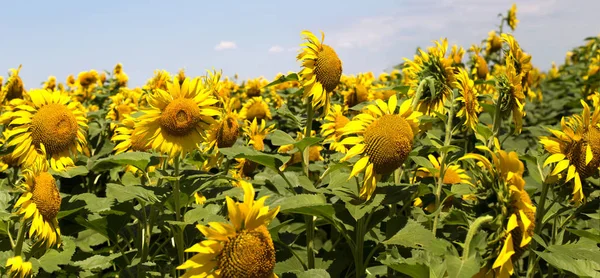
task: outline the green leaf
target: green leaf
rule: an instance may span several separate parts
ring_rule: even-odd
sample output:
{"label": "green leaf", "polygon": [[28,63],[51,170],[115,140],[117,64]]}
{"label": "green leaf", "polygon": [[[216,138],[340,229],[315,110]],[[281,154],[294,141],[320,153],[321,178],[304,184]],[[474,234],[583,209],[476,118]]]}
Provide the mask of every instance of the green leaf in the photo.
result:
{"label": "green leaf", "polygon": [[81,194],[73,195],[70,200],[71,203],[78,200],[82,200],[88,205],[84,206],[91,212],[96,212],[94,213],[102,212],[110,210],[111,206],[114,201],[112,198],[104,198],[98,197],[91,193],[83,193]]}
{"label": "green leaf", "polygon": [[298,278],[330,278],[330,276],[328,272],[326,270],[322,269],[311,269],[297,275]]}
{"label": "green leaf", "polygon": [[386,197],[382,194],[377,194],[379,195],[375,195],[372,199],[365,203],[361,204],[355,205],[349,202],[346,202],[345,205],[346,208],[355,220],[359,220],[360,219],[366,214],[371,212],[380,205],[383,200]]}
{"label": "green leaf", "polygon": [[37,261],[39,265],[45,272],[50,273],[61,270],[60,265],[67,265],[71,263],[71,259],[74,253],[75,253],[76,245],[72,238],[67,236],[61,237],[62,241],[62,252],[55,249],[50,249],[41,257]]}
{"label": "green leaf", "polygon": [[324,139],[322,138],[314,137],[310,137],[308,138],[304,138],[294,144],[294,146],[300,150],[300,152],[302,152],[308,147],[316,144],[322,141]]}
{"label": "green leaf", "polygon": [[296,143],[296,141],[287,133],[280,130],[274,130],[268,137],[267,139],[270,139],[272,144],[276,146],[288,145]]}
{"label": "green leaf", "polygon": [[388,240],[383,242],[385,245],[401,245],[407,247],[426,250],[437,255],[442,255],[446,253],[446,249],[450,246],[448,242],[437,238],[428,230],[416,221],[409,219],[405,227],[401,229],[398,233]]}
{"label": "green leaf", "polygon": [[118,253],[107,256],[97,255],[88,258],[82,261],[77,261],[72,263],[71,265],[80,267],[85,270],[100,271],[108,268],[112,266],[112,261],[118,257],[122,255]]}
{"label": "green leaf", "polygon": [[278,171],[280,167],[291,158],[282,155],[276,154],[271,154],[260,152],[246,146],[241,146],[237,145],[229,148],[221,148],[218,150],[229,158],[244,158],[270,168],[274,170]]}
{"label": "green leaf", "polygon": [[274,202],[271,206],[272,207],[280,205],[280,213],[296,213],[308,215],[319,216],[323,217],[327,219],[332,219],[334,213],[334,209],[332,205],[326,201],[325,195],[317,194],[300,194],[298,195],[282,198]]}
{"label": "green leaf", "polygon": [[594,229],[587,230],[583,230],[567,229],[568,231],[581,237],[587,238],[592,240],[596,242],[596,243],[600,243],[600,235],[593,233],[590,231],[595,231],[597,232],[599,230],[592,230]]}
{"label": "green leaf", "polygon": [[556,268],[570,272],[580,277],[598,277],[598,271],[600,271],[600,265],[591,261],[587,260],[577,260],[563,254],[557,253],[550,253],[544,252],[534,251],[537,255]]}
{"label": "green leaf", "polygon": [[464,260],[456,256],[448,255],[445,260],[447,269],[448,277],[453,277],[457,278],[464,277],[471,277],[480,271],[480,267],[479,262],[475,256],[471,256],[471,257]]}
{"label": "green leaf", "polygon": [[109,170],[118,166],[122,166],[131,165],[141,170],[145,171],[148,166],[153,165],[157,165],[159,161],[158,157],[146,152],[126,152],[120,154],[97,160],[90,169],[93,171],[100,172]]}
{"label": "green leaf", "polygon": [[281,76],[276,80],[275,80],[263,87],[264,88],[265,88],[283,83],[291,81],[296,81],[300,80],[297,78],[299,78],[297,73],[292,73],[287,75],[283,75]]}
{"label": "green leaf", "polygon": [[305,271],[301,262],[295,257],[291,257],[291,258],[282,262],[277,262],[277,263],[274,270],[275,273],[280,275],[284,273],[300,273]]}
{"label": "green leaf", "polygon": [[81,166],[69,167],[64,170],[66,171],[55,171],[51,169],[50,168],[50,173],[54,175],[58,175],[64,178],[72,178],[76,176],[84,176],[88,174],[89,172],[87,168],[88,167],[83,166],[79,165]]}
{"label": "green leaf", "polygon": [[429,267],[422,261],[420,261],[414,258],[408,258],[408,259],[400,257],[399,258],[395,258],[389,254],[386,254],[386,258],[380,261],[383,264],[393,269],[410,277],[429,277]]}
{"label": "green leaf", "polygon": [[435,168],[429,160],[429,159],[419,156],[411,156],[410,158],[419,166],[424,167],[428,169],[435,169]]}
{"label": "green leaf", "polygon": [[158,198],[154,193],[154,192],[141,186],[125,186],[113,183],[108,183],[106,186],[106,194],[107,198],[116,199],[120,203],[122,203],[133,199],[138,198],[144,201],[148,204],[152,204],[160,201]]}

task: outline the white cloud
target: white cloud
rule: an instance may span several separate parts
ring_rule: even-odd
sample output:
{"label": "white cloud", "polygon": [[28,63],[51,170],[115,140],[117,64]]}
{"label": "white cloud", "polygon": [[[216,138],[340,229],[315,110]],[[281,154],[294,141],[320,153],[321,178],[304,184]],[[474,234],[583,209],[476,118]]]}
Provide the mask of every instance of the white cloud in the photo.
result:
{"label": "white cloud", "polygon": [[276,53],[283,52],[284,50],[283,46],[275,45],[271,47],[268,51],[272,53]]}
{"label": "white cloud", "polygon": [[300,47],[291,47],[286,50],[289,52],[298,52],[300,49]]}
{"label": "white cloud", "polygon": [[229,49],[233,49],[237,48],[237,46],[235,42],[229,41],[222,41],[217,45],[216,45],[214,49],[218,51]]}

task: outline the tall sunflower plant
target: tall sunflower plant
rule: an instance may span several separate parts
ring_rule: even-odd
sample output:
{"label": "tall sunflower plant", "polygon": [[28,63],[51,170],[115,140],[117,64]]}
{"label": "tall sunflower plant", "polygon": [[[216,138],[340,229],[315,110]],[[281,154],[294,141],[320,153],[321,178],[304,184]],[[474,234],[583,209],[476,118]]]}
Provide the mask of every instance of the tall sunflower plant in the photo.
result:
{"label": "tall sunflower plant", "polygon": [[388,72],[347,72],[344,53],[322,32],[300,31],[297,71],[241,79],[234,73],[211,69],[195,77],[192,68],[169,72],[160,68],[148,73],[146,81],[137,88],[120,62],[106,71],[91,69],[63,77],[50,75],[35,89],[36,80],[24,80],[28,65],[11,69],[0,80],[0,221],[0,273],[9,277],[115,276],[126,277],[428,277],[595,277],[599,268],[598,233],[600,132],[598,86],[600,38],[589,37],[546,70],[532,65],[532,55],[511,32],[526,21],[519,21],[515,4],[499,17],[501,24],[469,47],[449,44],[454,38],[437,38],[421,47]]}

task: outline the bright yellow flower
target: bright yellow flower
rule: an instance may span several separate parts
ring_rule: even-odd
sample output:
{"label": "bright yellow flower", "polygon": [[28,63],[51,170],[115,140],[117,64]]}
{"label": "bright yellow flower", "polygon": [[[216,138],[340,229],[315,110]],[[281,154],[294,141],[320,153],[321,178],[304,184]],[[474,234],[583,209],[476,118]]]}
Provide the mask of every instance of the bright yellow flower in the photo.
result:
{"label": "bright yellow flower", "polygon": [[217,116],[219,112],[213,105],[218,102],[212,95],[210,90],[199,78],[180,80],[176,76],[172,82],[167,84],[168,92],[157,88],[154,93],[148,97],[149,108],[141,110],[144,114],[136,125],[134,132],[145,138],[141,140],[151,142],[152,149],[168,155],[170,159],[179,155],[184,156],[189,152],[197,148],[197,144],[202,143],[205,138],[205,132],[214,121],[213,116]]}
{"label": "bright yellow flower", "polygon": [[32,274],[32,264],[31,262],[23,261],[23,258],[20,256],[16,256],[8,259],[6,265],[7,270],[8,268],[8,274],[7,272],[8,277],[13,278],[24,278],[33,277]]}
{"label": "bright yellow flower", "polygon": [[[573,201],[577,203],[582,202],[584,195],[582,188],[582,180],[597,173],[600,165],[600,128],[598,124],[600,117],[600,109],[598,109],[598,98],[596,95],[594,112],[592,114],[589,107],[585,101],[581,100],[583,107],[582,115],[575,115],[561,120],[561,124],[562,130],[548,129],[553,135],[552,137],[540,136],[540,142],[551,155],[544,161],[544,166],[551,164],[556,163],[550,175],[555,176],[565,177],[565,182],[573,181]],[[566,176],[563,175],[566,170]]]}
{"label": "bright yellow flower", "polygon": [[228,100],[224,105],[217,120],[212,123],[207,132],[207,139],[204,144],[207,150],[230,147],[234,145],[240,133],[240,127],[237,113],[233,111],[232,104],[232,100]]}
{"label": "bright yellow flower", "polygon": [[29,236],[33,239],[42,243],[48,248],[56,245],[60,245],[60,231],[57,218],[61,203],[61,197],[56,185],[56,181],[52,175],[48,173],[48,166],[47,162],[43,157],[39,157],[33,164],[24,170],[25,182],[22,186],[24,192],[15,204],[15,209],[18,209],[17,214],[23,216],[25,220],[31,220],[31,224],[29,232]]}
{"label": "bright yellow flower", "polygon": [[[443,184],[467,184],[472,185],[470,177],[466,174],[465,170],[461,169],[459,165],[446,165],[446,168],[443,180]],[[428,169],[421,166],[417,171],[416,176],[421,178],[428,177],[434,177],[438,178],[440,176],[439,172],[432,175]],[[430,154],[428,157],[429,161],[431,162],[435,169],[440,170],[441,157],[437,158]]]}
{"label": "bright yellow flower", "polygon": [[236,202],[226,195],[229,223],[210,222],[208,227],[200,224],[196,227],[207,238],[184,251],[198,253],[176,268],[187,270],[183,277],[277,277],[273,272],[276,263],[275,250],[267,225],[274,219],[279,211],[279,207],[272,209],[264,205],[268,196],[262,197],[258,200],[254,200],[255,191],[250,183],[241,181],[244,192],[244,203]]}
{"label": "bright yellow flower", "polygon": [[136,133],[135,129],[136,119],[130,116],[125,116],[121,122],[115,129],[113,136],[111,137],[111,141],[115,142],[116,144],[113,149],[116,155],[117,154],[129,151],[146,151],[150,149],[150,145],[149,142],[143,140],[142,136]]}
{"label": "bright yellow flower", "polygon": [[517,9],[516,4],[513,4],[509,11],[506,19],[507,23],[513,31],[515,30],[517,25],[519,21],[516,16]]}
{"label": "bright yellow flower", "polygon": [[304,98],[307,99],[311,98],[313,107],[317,109],[324,106],[325,115],[329,111],[330,95],[335,89],[339,83],[342,72],[342,63],[335,51],[329,45],[323,44],[324,38],[324,33],[322,33],[321,41],[312,33],[306,30],[301,32],[303,37],[307,42],[300,45],[304,47],[301,53],[297,56],[297,60],[302,60],[302,65],[303,69],[299,72],[300,81],[304,88]]}
{"label": "bright yellow flower", "polygon": [[329,149],[342,153],[347,153],[347,148],[342,144],[340,144],[342,137],[343,132],[343,128],[350,120],[344,115],[345,107],[338,104],[333,104],[335,105],[331,106],[330,112],[325,118],[325,123],[321,125],[321,135],[325,138],[323,143],[329,143]]}
{"label": "bright yellow flower", "polygon": [[43,83],[43,88],[50,91],[54,91],[54,88],[55,90],[57,84],[56,83],[56,77],[54,76],[49,76],[47,81]]}
{"label": "bright yellow flower", "polygon": [[369,101],[369,97],[372,95],[371,90],[373,79],[369,78],[366,74],[359,74],[356,77],[352,76],[347,79],[346,82],[349,83],[348,89],[343,91],[342,94],[344,97],[344,103],[347,108],[350,108],[354,106],[363,102]]}
{"label": "bright yellow flower", "polygon": [[61,172],[66,167],[75,165],[73,159],[80,153],[87,153],[87,143],[86,139],[87,119],[82,105],[57,91],[37,90],[29,91],[30,102],[25,102],[17,107],[12,114],[14,116],[9,125],[9,133],[6,146],[15,146],[12,155],[19,158],[19,162],[25,166],[32,164],[37,156],[41,156],[38,152],[43,144],[50,159],[50,164],[53,169]]}
{"label": "bright yellow flower", "polygon": [[501,36],[496,35],[496,32],[492,30],[488,33],[488,37],[486,40],[486,55],[490,55],[502,49],[502,41],[500,37]]}
{"label": "bright yellow flower", "polygon": [[24,85],[22,80],[19,75],[22,66],[21,65],[16,69],[9,69],[9,76],[5,85],[0,87],[3,89],[0,91],[0,105],[4,100],[9,101],[17,98],[22,99],[25,93]]}
{"label": "bright yellow flower", "polygon": [[240,117],[247,120],[251,121],[255,119],[262,120],[264,119],[269,121],[272,117],[272,115],[268,105],[263,99],[264,98],[260,97],[254,97],[248,100],[243,106],[240,112]]}
{"label": "bright yellow flower", "polygon": [[452,89],[455,78],[453,72],[454,68],[452,65],[454,61],[451,57],[445,57],[448,44],[447,39],[444,39],[439,42],[436,41],[436,46],[428,48],[427,53],[419,48],[419,54],[414,56],[412,61],[406,58],[403,59],[406,61],[403,72],[408,79],[410,87],[409,96],[414,97],[421,82],[426,79],[432,79],[434,83],[434,88],[435,92],[430,92],[430,86],[425,86],[419,101],[419,106],[418,111],[430,115],[435,111],[444,114],[444,102],[452,92]]}
{"label": "bright yellow flower", "polygon": [[[319,145],[313,145],[309,147],[309,161],[321,161],[325,159],[321,156],[321,152],[323,147]],[[288,162],[281,167],[282,171],[289,166],[302,162],[302,152],[297,151],[293,153],[292,152],[292,156]],[[283,145],[278,148],[278,153],[288,153],[295,149],[294,145]],[[297,132],[296,141],[300,141],[305,137],[303,132]],[[311,133],[312,138],[317,134],[313,129]]]}
{"label": "bright yellow flower", "polygon": [[262,151],[264,150],[264,140],[268,134],[274,130],[275,126],[274,124],[270,126],[266,126],[266,120],[260,120],[260,125],[256,119],[251,122],[246,120],[243,128],[244,134],[248,139],[248,145],[253,147],[255,150]]}
{"label": "bright yellow flower", "polygon": [[353,146],[340,161],[347,161],[355,156],[360,155],[360,159],[354,163],[350,177],[356,176],[361,172],[365,171],[364,180],[360,195],[364,199],[370,199],[382,175],[389,174],[402,165],[412,150],[414,135],[419,132],[419,125],[418,118],[421,114],[420,112],[412,111],[410,101],[404,101],[398,111],[396,96],[391,96],[387,103],[380,100],[366,107],[362,113],[353,118],[343,129],[343,135],[353,135],[342,140],[339,144]]}
{"label": "bright yellow flower", "polygon": [[479,121],[478,115],[482,109],[480,106],[477,98],[479,94],[477,90],[474,85],[474,81],[470,79],[467,72],[462,68],[458,68],[458,72],[456,75],[457,82],[456,80],[454,84],[458,90],[461,96],[457,98],[457,101],[461,101],[463,105],[457,114],[458,117],[464,117],[465,120],[464,125],[474,131],[476,130],[476,127]]}
{"label": "bright yellow flower", "polygon": [[513,120],[515,125],[515,130],[516,134],[520,134],[522,130],[522,121],[526,113],[524,109],[525,103],[525,96],[522,84],[522,75],[517,74],[513,61],[507,58],[506,63],[505,72],[495,77],[498,90],[501,96],[499,100],[501,103],[500,107],[502,112],[506,115],[512,113]]}

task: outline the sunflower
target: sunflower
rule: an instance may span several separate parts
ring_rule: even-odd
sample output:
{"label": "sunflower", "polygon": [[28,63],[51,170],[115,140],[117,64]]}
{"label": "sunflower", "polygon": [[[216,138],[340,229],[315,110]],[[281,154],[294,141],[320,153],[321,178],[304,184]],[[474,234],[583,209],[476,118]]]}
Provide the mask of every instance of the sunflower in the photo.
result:
{"label": "sunflower", "polygon": [[91,70],[87,72],[81,72],[79,73],[77,78],[77,82],[81,87],[86,88],[87,88],[95,84],[96,84],[99,79],[99,75],[97,71],[92,69],[93,70]]}
{"label": "sunflower", "polygon": [[268,83],[268,82],[265,78],[261,77],[257,78],[248,80],[245,85],[245,97],[248,98],[256,97],[261,96],[264,91],[265,93],[264,85],[265,87]]}
{"label": "sunflower", "polygon": [[457,88],[461,95],[461,96],[456,99],[464,104],[457,114],[458,117],[464,117],[465,119],[464,125],[473,130],[474,132],[479,121],[478,114],[482,109],[479,104],[477,97],[478,97],[478,92],[474,85],[474,81],[470,79],[467,72],[462,68],[458,68],[458,72],[456,75],[457,80],[454,84],[456,88]]}
{"label": "sunflower", "polygon": [[425,86],[421,96],[420,95],[418,111],[431,115],[434,111],[444,114],[444,103],[447,98],[452,92],[452,87],[455,80],[453,72],[453,66],[454,60],[450,57],[445,57],[448,44],[447,39],[444,39],[439,42],[435,41],[436,47],[430,47],[427,52],[419,48],[419,54],[415,55],[412,61],[406,58],[403,59],[406,61],[403,71],[410,85],[409,96],[414,97],[421,82],[427,79],[433,80],[435,92],[430,91],[430,86]]}
{"label": "sunflower", "polygon": [[357,155],[361,155],[360,159],[354,163],[350,178],[355,176],[365,170],[364,182],[359,196],[364,199],[370,199],[381,176],[389,174],[402,165],[412,150],[414,136],[419,130],[417,118],[422,114],[420,112],[412,111],[410,101],[404,101],[397,112],[397,98],[394,94],[387,102],[379,100],[365,108],[363,113],[359,114],[343,128],[343,135],[355,135],[342,140],[340,144],[353,146],[340,161],[346,161]]}
{"label": "sunflower", "polygon": [[118,86],[121,87],[126,87],[129,79],[127,74],[123,71],[122,64],[120,63],[118,63],[115,67],[113,71],[113,75],[116,80]]}
{"label": "sunflower", "polygon": [[22,80],[19,75],[20,71],[22,67],[21,65],[16,69],[9,69],[9,76],[6,83],[2,88],[0,92],[0,103],[5,100],[9,101],[17,98],[22,99],[25,92],[24,85]]}
{"label": "sunflower", "polygon": [[218,119],[212,123],[207,133],[207,139],[204,144],[207,150],[230,147],[234,145],[238,138],[240,133],[240,128],[238,116],[232,107],[233,101],[229,100],[224,103]]}
{"label": "sunflower", "polygon": [[[4,155],[0,155],[0,172],[4,171],[10,167],[17,167],[19,166],[19,162],[18,158],[13,157],[11,153],[9,153]],[[5,144],[8,133],[8,131],[6,130],[2,132],[2,136],[0,136],[0,146]]]}
{"label": "sunflower", "polygon": [[203,84],[200,78],[180,80],[176,76],[172,83],[167,83],[168,92],[158,88],[152,95],[148,96],[149,108],[141,110],[144,114],[139,119],[134,132],[142,136],[142,140],[150,142],[153,149],[168,155],[170,159],[179,155],[184,156],[202,142],[205,136],[205,132],[214,121],[213,116],[217,116],[219,112],[213,105],[218,102],[212,95],[210,89]]}
{"label": "sunflower", "polygon": [[506,21],[507,23],[513,31],[514,31],[519,21],[516,17],[517,8],[515,3],[514,3],[508,12],[508,16],[507,14]]}
{"label": "sunflower", "polygon": [[502,42],[501,37],[497,35],[495,31],[491,30],[488,34],[488,38],[486,40],[486,55],[490,55],[502,49]]}
{"label": "sunflower", "polygon": [[[309,161],[321,161],[325,159],[320,155],[323,148],[321,145],[313,145],[309,147]],[[293,153],[292,152],[292,156],[289,161],[284,164],[281,168],[282,171],[289,166],[298,163],[302,162],[302,152],[297,151]],[[296,149],[294,145],[290,144],[291,145],[283,145],[278,148],[278,153],[288,153]],[[304,132],[297,132],[296,141],[300,141],[305,137]],[[312,130],[311,133],[311,137],[314,137],[316,135],[316,131]]]}
{"label": "sunflower", "polygon": [[340,144],[341,138],[342,138],[343,128],[350,120],[344,115],[345,107],[338,104],[334,104],[331,108],[329,113],[325,118],[325,123],[321,125],[321,135],[325,138],[323,143],[329,143],[329,149],[338,152],[342,153],[346,153],[347,149],[344,145]]}
{"label": "sunflower", "polygon": [[105,118],[111,120],[110,126],[111,130],[115,128],[116,124],[124,119],[125,117],[130,115],[137,111],[138,111],[140,95],[135,92],[135,91],[124,88],[121,88],[117,94],[109,97],[111,101],[108,107],[108,111]]}
{"label": "sunflower", "polygon": [[[444,175],[443,182],[445,184],[465,184],[474,185],[471,183],[471,179],[462,168],[458,165],[447,165]],[[421,178],[428,177],[439,177],[439,172],[433,174],[426,168],[422,167],[417,170],[416,176]],[[435,169],[440,170],[441,158],[439,157],[437,158],[430,154],[428,157],[429,160],[432,164]]]}
{"label": "sunflower", "polygon": [[[556,163],[550,175],[555,176],[559,175],[564,177],[564,172],[567,172],[565,182],[573,181],[573,201],[577,203],[582,202],[584,195],[582,188],[582,180],[596,174],[600,165],[600,127],[598,124],[600,117],[600,110],[596,106],[592,114],[590,108],[585,101],[581,100],[583,107],[582,115],[575,115],[561,120],[561,124],[562,130],[548,129],[553,135],[552,137],[544,136],[540,136],[540,142],[551,155],[544,161],[544,166],[551,164]],[[598,102],[597,95],[595,102]]]}
{"label": "sunflower", "polygon": [[507,59],[506,63],[505,72],[496,77],[496,86],[500,96],[500,109],[504,115],[508,115],[512,112],[513,120],[515,124],[515,130],[516,134],[520,134],[522,130],[522,122],[523,118],[526,114],[524,110],[525,102],[525,96],[522,85],[522,76],[517,73],[513,60]]}
{"label": "sunflower", "polygon": [[243,128],[244,134],[248,139],[248,145],[253,147],[256,150],[260,151],[264,151],[264,140],[268,134],[274,130],[275,126],[274,124],[270,126],[266,126],[266,120],[261,120],[259,124],[255,118],[252,122],[246,120]]}
{"label": "sunflower", "polygon": [[371,90],[373,79],[365,74],[358,74],[357,78],[353,76],[346,80],[349,84],[348,89],[343,91],[342,94],[344,97],[344,103],[346,107],[350,108],[354,106],[363,102],[369,101],[369,97],[372,95]]}
{"label": "sunflower", "polygon": [[149,142],[143,140],[143,137],[136,133],[135,129],[136,119],[130,116],[125,116],[124,118],[115,129],[111,139],[116,144],[113,149],[116,155],[128,151],[145,151],[149,150],[151,146],[150,146]]}
{"label": "sunflower", "polygon": [[[22,187],[25,191],[18,200],[15,205],[15,209],[18,209],[16,213],[23,216],[25,220],[31,220],[31,226],[29,232],[29,236],[34,238],[49,248],[56,245],[60,245],[60,231],[57,218],[61,203],[61,197],[56,184],[56,181],[52,175],[48,173],[48,165],[46,160],[39,156],[34,163],[24,170],[25,182]],[[42,153],[44,153],[44,148],[42,145]]]}
{"label": "sunflower", "polygon": [[263,99],[264,98],[260,97],[254,97],[248,100],[243,106],[240,112],[240,117],[247,120],[251,121],[255,119],[261,120],[266,119],[271,119],[272,115],[268,105]]}
{"label": "sunflower", "polygon": [[468,50],[474,54],[471,56],[472,66],[471,73],[475,81],[476,80],[486,80],[489,74],[489,70],[488,65],[485,59],[480,55],[481,49],[481,48],[475,45],[472,45]]}
{"label": "sunflower", "polygon": [[396,95],[396,91],[394,90],[390,90],[389,87],[382,84],[376,84],[378,85],[374,85],[369,96],[369,101],[372,101],[378,99],[385,101],[387,101],[392,95]]}
{"label": "sunflower", "polygon": [[49,76],[46,82],[44,82],[43,87],[45,89],[53,92],[56,87],[56,77],[54,76]]}
{"label": "sunflower", "polygon": [[320,42],[312,32],[304,30],[300,33],[307,42],[300,45],[304,47],[297,57],[297,60],[302,60],[302,65],[303,69],[299,72],[299,76],[300,82],[304,88],[304,99],[312,99],[312,106],[316,109],[325,106],[325,113],[329,112],[330,95],[335,89],[339,83],[342,72],[342,63],[335,51],[329,45],[323,44],[325,34],[321,31],[322,37]]}
{"label": "sunflower", "polygon": [[76,82],[75,78],[73,74],[71,74],[67,77],[66,82],[67,86],[71,87],[75,87],[76,86]]}
{"label": "sunflower", "polygon": [[460,47],[456,45],[453,45],[449,56],[453,61],[453,66],[457,66],[462,64],[462,59],[465,53],[465,51],[463,47]]}
{"label": "sunflower", "polygon": [[10,277],[20,277],[18,278],[32,277],[32,264],[31,262],[23,261],[23,258],[20,256],[14,256],[16,257],[12,257],[7,260],[6,267],[8,270],[7,276]]}
{"label": "sunflower", "polygon": [[74,165],[73,157],[82,152],[87,152],[86,132],[87,126],[87,119],[80,103],[74,101],[57,91],[38,90],[29,91],[31,101],[18,106],[12,114],[14,116],[9,126],[9,137],[7,141],[7,146],[15,146],[12,155],[19,158],[19,162],[25,166],[32,164],[37,156],[41,156],[38,152],[42,145],[47,150],[47,154],[50,158],[50,164],[53,169],[61,172],[66,167]]}
{"label": "sunflower", "polygon": [[273,272],[276,263],[275,250],[267,225],[274,219],[279,211],[279,207],[271,209],[263,204],[268,196],[263,197],[256,201],[254,200],[255,190],[249,182],[242,182],[242,187],[244,191],[244,203],[236,202],[226,195],[229,223],[209,222],[210,227],[202,225],[197,225],[198,230],[207,238],[203,241],[196,244],[184,251],[198,253],[176,268],[187,270],[183,277],[277,277]]}
{"label": "sunflower", "polygon": [[522,77],[525,82],[521,85],[526,86],[527,74],[531,71],[533,67],[531,63],[531,56],[523,51],[517,42],[512,35],[506,34],[502,34],[502,40],[509,45],[506,59],[508,64],[508,60],[512,60],[516,69],[516,73]]}
{"label": "sunflower", "polygon": [[164,90],[168,90],[167,87],[167,83],[171,82],[171,77],[170,73],[164,70],[155,70],[154,72],[154,76],[148,80],[144,86],[144,88],[151,90],[161,89]]}
{"label": "sunflower", "polygon": [[506,228],[502,229],[503,239],[502,247],[494,262],[492,267],[495,273],[501,277],[509,277],[514,273],[513,264],[513,260],[518,259],[523,252],[525,246],[531,242],[535,225],[535,215],[536,209],[532,204],[531,200],[527,192],[524,190],[525,182],[523,178],[524,168],[524,164],[520,161],[516,152],[507,153],[499,148],[499,142],[496,140],[494,144],[497,150],[495,152],[484,146],[478,146],[477,148],[491,154],[492,162],[482,155],[473,153],[467,154],[460,159],[474,159],[478,161],[483,168],[487,170],[494,184],[498,200],[503,203],[502,216],[506,224]]}

